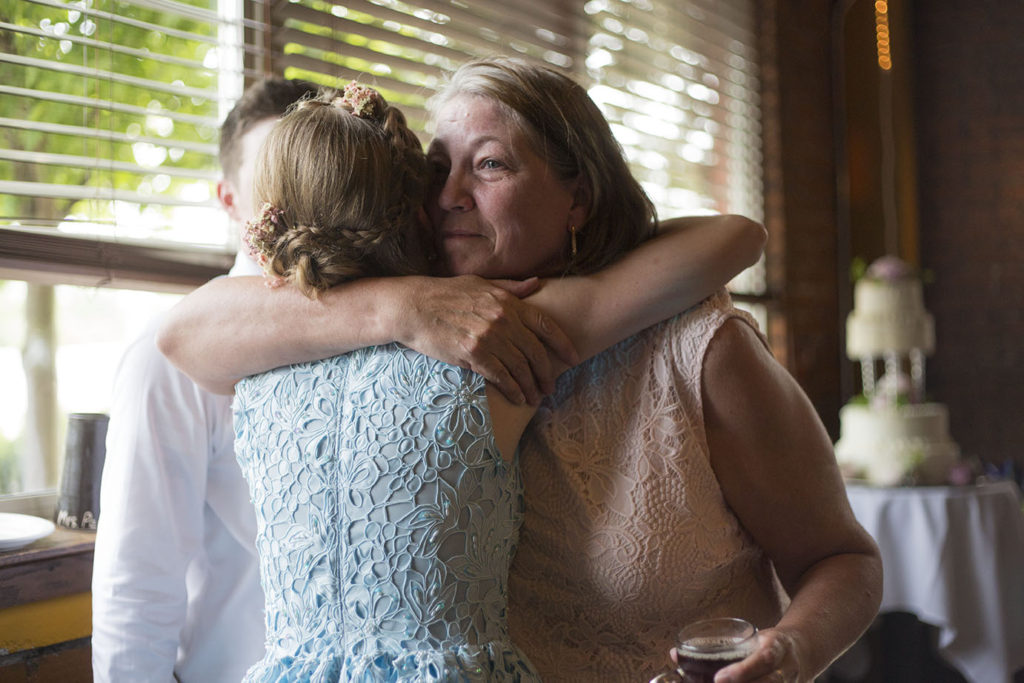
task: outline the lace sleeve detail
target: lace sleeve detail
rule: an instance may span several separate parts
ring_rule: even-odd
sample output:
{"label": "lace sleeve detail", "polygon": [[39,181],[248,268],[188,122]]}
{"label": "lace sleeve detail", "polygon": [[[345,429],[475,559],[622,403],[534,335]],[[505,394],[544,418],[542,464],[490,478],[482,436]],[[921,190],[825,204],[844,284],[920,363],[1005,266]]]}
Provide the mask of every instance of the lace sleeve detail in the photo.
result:
{"label": "lace sleeve detail", "polygon": [[695,401],[696,414],[695,427],[699,428],[703,438],[702,371],[707,351],[716,334],[726,320],[737,319],[750,326],[767,349],[771,352],[767,338],[751,314],[735,307],[727,290],[723,288],[687,313],[673,319],[667,324],[673,331],[668,335],[675,369]]}

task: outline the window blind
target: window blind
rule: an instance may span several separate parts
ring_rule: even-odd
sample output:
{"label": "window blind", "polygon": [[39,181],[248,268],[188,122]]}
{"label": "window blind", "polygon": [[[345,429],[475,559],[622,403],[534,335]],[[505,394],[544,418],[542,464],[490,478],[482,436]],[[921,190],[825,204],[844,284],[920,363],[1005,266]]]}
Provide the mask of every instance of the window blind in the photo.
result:
{"label": "window blind", "polygon": [[761,219],[759,110],[753,10],[749,2],[628,2],[624,0],[596,0],[586,4],[587,51],[584,70],[594,98],[603,109],[632,162],[635,173],[663,212],[736,212]]}
{"label": "window blind", "polygon": [[[0,230],[95,238],[126,243],[157,240],[179,244],[182,252],[201,244],[225,253],[231,246],[227,223],[216,203],[218,127],[223,116],[243,90],[242,0],[76,0],[18,0],[0,9],[0,66],[5,74],[0,85]],[[37,239],[8,234],[4,241],[14,252]],[[5,258],[18,258],[8,250]]]}
{"label": "window blind", "polygon": [[[608,119],[636,174],[663,217],[699,213],[739,213],[761,220],[762,212],[760,120],[754,6],[750,0],[591,0],[582,4],[524,0],[518,2],[430,0],[399,2],[391,0],[294,0],[273,6],[272,71],[336,86],[355,78],[371,84],[404,110],[412,126],[427,140],[425,102],[440,86],[444,72],[475,56],[502,54],[519,56],[562,69],[585,85]],[[734,284],[747,292],[764,292],[763,272],[756,268]]]}
{"label": "window blind", "polygon": [[[753,3],[747,0],[690,0],[686,2],[649,0],[592,0],[584,5],[583,30],[587,40],[581,80],[589,84],[590,94],[606,115],[631,164],[632,171],[654,202],[661,217],[692,214],[738,213],[763,222],[763,196],[758,63],[756,51],[756,18]],[[758,296],[767,292],[763,263],[745,271],[730,284],[734,292]]]}
{"label": "window blind", "polygon": [[391,103],[401,106],[412,126],[425,136],[425,102],[440,86],[444,71],[451,71],[472,57],[491,54],[513,54],[563,67],[572,67],[571,42],[564,16],[554,9],[559,6],[539,0],[512,3],[485,0],[471,3],[455,3],[442,0],[409,3],[384,0],[352,0],[344,2],[325,0],[301,0],[275,5],[273,16],[273,71],[337,87],[355,78],[377,87]]}
{"label": "window blind", "polygon": [[[586,85],[610,122],[635,171],[663,217],[688,213],[738,212],[760,220],[762,209],[757,61],[753,0],[590,0],[582,4],[524,0],[510,4],[501,0],[400,2],[396,0],[77,0],[22,0],[0,15],[0,64],[6,73],[0,92],[0,227],[30,227],[130,239],[158,238],[223,247],[229,243],[223,216],[214,208],[217,124],[249,78],[266,71],[338,86],[354,78],[371,83],[405,111],[413,127],[427,140],[425,102],[441,84],[443,73],[478,55],[513,54],[563,69]],[[763,292],[762,274],[741,289]]]}

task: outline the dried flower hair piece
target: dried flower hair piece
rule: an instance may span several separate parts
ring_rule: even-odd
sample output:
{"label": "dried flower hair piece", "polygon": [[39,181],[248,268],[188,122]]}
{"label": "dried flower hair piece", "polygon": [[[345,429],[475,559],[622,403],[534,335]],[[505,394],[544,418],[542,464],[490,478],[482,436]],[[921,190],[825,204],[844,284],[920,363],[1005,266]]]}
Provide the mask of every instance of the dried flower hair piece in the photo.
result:
{"label": "dried flower hair piece", "polygon": [[286,228],[282,211],[269,203],[264,203],[258,213],[246,223],[242,236],[243,242],[247,248],[249,255],[263,270],[267,286],[273,288],[283,284],[284,280],[272,271],[271,263],[276,250],[277,240],[285,233]]}
{"label": "dried flower hair piece", "polygon": [[332,104],[343,106],[351,111],[356,117],[367,119],[379,116],[383,113],[384,105],[382,96],[374,89],[360,84],[355,81],[351,81],[344,88],[341,96],[334,99]]}

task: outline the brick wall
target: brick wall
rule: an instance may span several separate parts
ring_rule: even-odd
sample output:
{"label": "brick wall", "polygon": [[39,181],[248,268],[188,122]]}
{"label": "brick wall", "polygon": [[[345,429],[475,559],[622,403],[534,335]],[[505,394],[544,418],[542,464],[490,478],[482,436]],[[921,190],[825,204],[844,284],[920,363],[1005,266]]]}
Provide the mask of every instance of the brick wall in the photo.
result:
{"label": "brick wall", "polygon": [[[895,182],[882,177],[878,123],[880,90],[873,64],[873,5],[863,0],[845,6],[844,36],[830,35],[833,18],[817,2],[759,2],[765,45],[766,222],[770,233],[771,285],[787,324],[771,335],[778,354],[807,392],[834,439],[837,435],[839,405],[858,390],[854,367],[841,352],[842,322],[850,308],[849,259],[856,255],[869,261],[888,251],[881,212],[883,183],[894,182],[899,208],[900,255],[933,274],[934,280],[925,286],[926,305],[936,318],[937,350],[927,363],[929,396],[950,406],[951,432],[966,454],[994,464],[1012,459],[1024,470],[1024,227],[1024,9],[1024,3],[992,0],[964,3],[951,0],[901,0],[889,3],[900,48],[909,48],[909,68],[894,75],[893,93],[897,167]],[[829,78],[835,38],[843,43],[846,140],[835,165],[829,127],[834,123]],[[835,183],[836,168],[851,170],[844,182]],[[839,219],[833,218],[837,189],[854,190],[838,196]]]}
{"label": "brick wall", "polygon": [[827,5],[813,0],[764,0],[757,4],[762,35],[762,104],[765,153],[765,223],[770,235],[767,251],[769,288],[777,298],[774,311],[783,314],[785,325],[769,324],[769,337],[776,357],[783,363],[804,389],[834,439],[838,430],[840,354],[835,187],[835,166],[832,101],[830,11]]}
{"label": "brick wall", "polygon": [[936,318],[937,349],[928,364],[928,390],[935,399],[949,405],[952,434],[966,454],[997,463],[1013,458],[1024,467],[1024,37],[1024,3],[1001,0],[979,0],[968,3],[943,0],[917,2],[914,10],[915,76],[914,101],[918,154],[919,229],[921,265],[934,273],[934,281],[925,287],[926,305]]}

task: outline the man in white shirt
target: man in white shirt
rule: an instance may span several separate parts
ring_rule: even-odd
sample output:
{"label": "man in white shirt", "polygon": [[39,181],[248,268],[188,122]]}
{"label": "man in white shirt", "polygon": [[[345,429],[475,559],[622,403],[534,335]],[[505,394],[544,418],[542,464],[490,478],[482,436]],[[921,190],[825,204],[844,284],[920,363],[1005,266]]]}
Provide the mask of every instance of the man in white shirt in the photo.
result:
{"label": "man in white shirt", "polygon": [[[264,653],[263,593],[260,587],[255,543],[256,525],[248,489],[234,456],[230,397],[206,393],[171,365],[155,346],[156,321],[126,350],[114,385],[92,579],[93,621],[92,652],[93,673],[95,682],[204,682],[237,681]],[[228,115],[221,129],[220,159],[224,177],[218,185],[218,199],[237,228],[253,215],[252,180],[256,155],[267,133],[290,104],[317,87],[302,81],[267,79],[251,86]],[[259,274],[259,269],[241,249],[230,274]]]}

